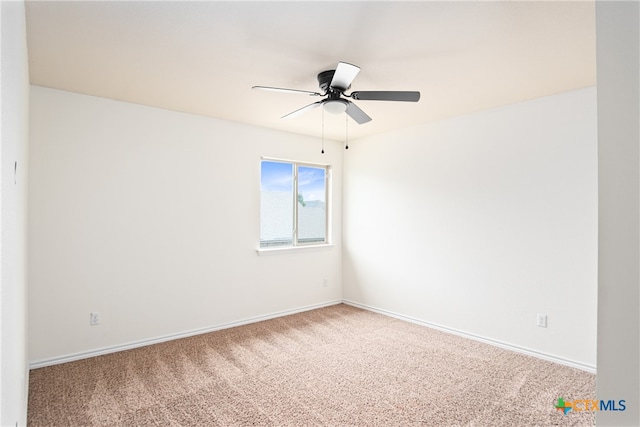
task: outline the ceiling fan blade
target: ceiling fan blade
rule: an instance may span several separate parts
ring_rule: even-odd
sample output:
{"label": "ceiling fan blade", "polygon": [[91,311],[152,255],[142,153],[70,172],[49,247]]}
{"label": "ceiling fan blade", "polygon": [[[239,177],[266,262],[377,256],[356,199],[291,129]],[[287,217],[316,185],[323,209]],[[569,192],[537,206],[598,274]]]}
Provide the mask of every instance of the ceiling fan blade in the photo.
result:
{"label": "ceiling fan blade", "polygon": [[350,97],[357,100],[371,100],[394,101],[417,102],[420,98],[420,92],[416,91],[359,91],[351,93]]}
{"label": "ceiling fan blade", "polygon": [[372,120],[367,114],[356,105],[348,100],[348,105],[346,111],[347,114],[355,121],[359,124],[363,124],[368,122]]}
{"label": "ceiling fan blade", "polygon": [[274,87],[260,86],[253,86],[252,89],[256,89],[263,90],[280,92],[291,93],[300,93],[307,94],[311,96],[321,96],[321,94],[317,92],[313,92],[309,91],[293,89],[281,88]]}
{"label": "ceiling fan blade", "polygon": [[334,73],[334,75],[330,84],[330,87],[343,91],[349,88],[351,84],[359,72],[361,68],[352,64],[347,63],[343,62],[339,62]]}
{"label": "ceiling fan blade", "polygon": [[282,119],[288,118],[287,119],[296,117],[307,111],[314,109],[319,106],[325,101],[323,100],[313,103],[308,105],[292,112],[282,117]]}

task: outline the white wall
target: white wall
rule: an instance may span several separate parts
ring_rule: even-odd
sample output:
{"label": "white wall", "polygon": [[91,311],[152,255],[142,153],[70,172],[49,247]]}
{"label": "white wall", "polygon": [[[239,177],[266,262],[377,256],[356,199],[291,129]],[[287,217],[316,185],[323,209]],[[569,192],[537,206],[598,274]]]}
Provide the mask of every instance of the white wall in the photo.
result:
{"label": "white wall", "polygon": [[623,426],[640,426],[640,320],[639,302],[640,273],[639,269],[640,253],[640,163],[639,159],[640,135],[640,7],[638,2],[619,2],[597,1],[596,6],[598,113],[599,188],[599,279],[598,316],[598,370],[597,395],[601,400],[627,400],[627,409],[623,412],[598,412],[597,425]]}
{"label": "white wall", "polygon": [[26,425],[28,377],[26,322],[27,310],[26,292],[27,288],[26,249],[28,114],[29,90],[24,2],[20,1],[0,1],[1,41],[1,73],[0,92],[1,96],[0,123],[1,130],[0,175],[1,185],[0,234],[1,238],[0,251],[1,262],[0,315],[0,426]]}
{"label": "white wall", "polygon": [[[29,304],[30,359],[36,366],[88,355],[99,350],[241,321],[341,300],[341,179],[343,148],[338,142],[327,143],[322,156],[320,140],[202,117],[32,86],[30,115]],[[259,176],[261,156],[334,164],[333,249],[258,257],[260,209]],[[89,326],[89,312],[100,312],[101,325]]]}
{"label": "white wall", "polygon": [[[344,198],[343,273],[344,299],[355,303],[546,355],[588,369],[596,369],[597,281],[597,164],[596,89],[589,88],[354,141],[345,159]],[[537,312],[549,316],[546,330],[536,326]]]}

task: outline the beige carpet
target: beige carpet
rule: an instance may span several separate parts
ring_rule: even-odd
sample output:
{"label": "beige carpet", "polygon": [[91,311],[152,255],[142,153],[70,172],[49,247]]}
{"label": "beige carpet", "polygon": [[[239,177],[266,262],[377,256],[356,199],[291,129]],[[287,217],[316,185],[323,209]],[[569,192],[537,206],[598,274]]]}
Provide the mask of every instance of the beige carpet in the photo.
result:
{"label": "beige carpet", "polygon": [[595,399],[595,375],[508,351],[345,305],[337,305],[272,320],[75,362],[32,370],[30,375],[28,426],[410,426],[414,425],[437,426],[470,425],[477,426],[594,425],[594,414],[590,412],[570,412],[566,415],[554,408],[555,400]]}

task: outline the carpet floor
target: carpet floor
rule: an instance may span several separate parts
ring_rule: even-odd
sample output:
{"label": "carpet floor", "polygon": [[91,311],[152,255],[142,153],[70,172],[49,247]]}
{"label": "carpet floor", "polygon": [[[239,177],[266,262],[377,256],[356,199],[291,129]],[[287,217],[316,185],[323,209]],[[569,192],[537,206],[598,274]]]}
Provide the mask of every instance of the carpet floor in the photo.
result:
{"label": "carpet floor", "polygon": [[422,426],[502,426],[595,425],[595,413],[569,411],[567,415],[553,407],[556,400],[595,399],[595,375],[346,305],[340,304],[275,319],[78,361],[36,369],[30,372],[28,415],[28,426]]}

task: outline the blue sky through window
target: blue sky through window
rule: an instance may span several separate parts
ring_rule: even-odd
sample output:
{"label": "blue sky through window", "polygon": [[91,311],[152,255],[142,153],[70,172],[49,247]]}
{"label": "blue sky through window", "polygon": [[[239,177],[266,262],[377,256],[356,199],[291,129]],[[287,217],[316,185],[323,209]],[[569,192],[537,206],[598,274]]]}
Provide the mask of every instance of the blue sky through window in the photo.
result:
{"label": "blue sky through window", "polygon": [[325,201],[325,170],[322,168],[300,166],[298,169],[298,192],[302,194],[305,201]]}
{"label": "blue sky through window", "polygon": [[[267,161],[262,161],[261,168],[261,190],[273,192],[291,192],[293,187],[293,165],[290,163]],[[315,200],[325,202],[325,168],[301,166],[298,169],[298,192],[302,194],[305,201],[313,201]]]}
{"label": "blue sky through window", "polygon": [[261,165],[261,191],[286,192],[291,192],[293,187],[293,165],[289,163],[274,162],[268,161],[263,161]]}
{"label": "blue sky through window", "polygon": [[[327,222],[326,190],[327,183],[326,178],[327,168],[322,166],[305,166],[297,163],[263,160],[261,164],[261,224],[260,243],[261,247],[315,244],[326,242]],[[297,169],[297,176],[294,180],[294,173]],[[297,186],[297,195],[293,192]]]}

